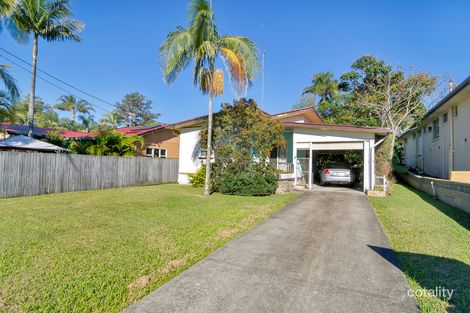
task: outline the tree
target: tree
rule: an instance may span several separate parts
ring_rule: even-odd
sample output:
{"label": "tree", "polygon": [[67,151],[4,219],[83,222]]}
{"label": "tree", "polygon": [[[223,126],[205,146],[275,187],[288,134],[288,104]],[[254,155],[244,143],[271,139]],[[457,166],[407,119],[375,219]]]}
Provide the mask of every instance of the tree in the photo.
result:
{"label": "tree", "polygon": [[169,33],[160,48],[160,57],[163,69],[164,80],[168,83],[174,82],[183,69],[193,60],[194,65],[193,72],[193,84],[199,87],[202,93],[209,95],[208,110],[208,125],[209,139],[207,143],[206,181],[204,194],[209,195],[211,145],[212,119],[212,107],[213,97],[223,93],[223,71],[215,68],[217,56],[223,61],[227,68],[234,90],[238,96],[245,94],[247,89],[251,84],[259,67],[259,60],[256,46],[249,38],[238,36],[220,36],[214,21],[212,1],[200,0],[192,0],[189,12],[189,28],[177,27],[175,31]]}
{"label": "tree", "polygon": [[11,118],[11,103],[14,103],[17,99],[19,95],[19,92],[16,86],[15,81],[9,73],[7,69],[8,65],[0,65],[0,81],[4,83],[5,90],[0,90],[0,122]]}
{"label": "tree", "polygon": [[49,42],[70,40],[77,41],[81,41],[78,33],[85,27],[80,21],[73,19],[70,7],[69,0],[20,0],[14,8],[11,17],[8,17],[6,25],[12,35],[19,43],[23,43],[27,41],[29,35],[33,35],[33,48],[31,89],[28,110],[28,125],[29,131],[28,135],[32,136],[34,124],[34,114],[38,47],[39,39],[41,38]]}
{"label": "tree", "polygon": [[[285,141],[282,134],[283,130],[282,126],[278,121],[274,120],[260,109],[254,100],[241,99],[234,101],[233,105],[228,104],[224,104],[220,112],[215,116],[214,120],[212,136],[214,154],[216,157],[214,165],[212,191],[217,191],[219,187],[221,179],[226,173],[236,175],[242,172],[259,172],[263,173],[270,165],[266,162],[274,148],[281,148],[285,146]],[[208,126],[205,126],[200,133],[199,146],[206,146],[208,139]]]}
{"label": "tree", "polygon": [[93,115],[87,114],[82,114],[77,118],[79,118],[81,125],[87,133],[90,132],[91,127],[92,127],[97,124],[96,123],[94,120],[94,119]]}
{"label": "tree", "polygon": [[100,119],[99,122],[103,125],[111,127],[112,129],[116,129],[118,126],[118,117],[115,111],[110,113],[107,113],[102,116],[104,117]]}
{"label": "tree", "polygon": [[86,149],[87,154],[109,156],[118,156],[131,157],[135,155],[135,148],[137,143],[143,144],[143,138],[135,136],[127,136],[123,134],[113,131],[104,131],[99,134],[95,138],[95,142],[91,144],[88,142]]}
{"label": "tree", "polygon": [[426,111],[425,102],[426,98],[432,94],[436,88],[437,78],[428,73],[422,72],[414,73],[410,71],[406,72],[400,67],[390,67],[389,70],[377,76],[371,81],[366,81],[360,80],[359,88],[353,90],[357,105],[371,112],[372,116],[380,123],[380,126],[391,128],[390,146],[388,158],[391,163],[394,151],[395,140],[399,131],[411,125],[422,118]]}
{"label": "tree", "polygon": [[59,98],[59,103],[54,106],[57,109],[64,111],[71,112],[72,122],[72,129],[75,129],[76,125],[76,117],[77,113],[82,113],[88,115],[94,110],[90,103],[84,100],[78,100],[75,96],[71,95],[64,95]]}
{"label": "tree", "polygon": [[[47,104],[39,97],[35,97],[35,109],[34,113],[36,117],[36,127],[49,127],[54,128],[59,126],[59,118],[57,113],[56,113],[51,105]],[[29,94],[27,95],[21,100],[14,104],[16,105],[11,106],[11,117],[10,121],[14,123],[21,124],[27,124],[28,120]]]}
{"label": "tree", "polygon": [[2,31],[3,25],[2,25],[5,18],[11,15],[11,14],[16,3],[16,0],[0,0],[0,32]]}
{"label": "tree", "polygon": [[[338,80],[334,79],[333,72],[326,72],[322,73],[313,74],[312,80],[312,84],[303,89],[302,98],[309,99],[311,106],[315,107],[318,112],[325,122],[335,124],[341,124],[343,115],[342,108],[345,99],[344,95],[340,93]],[[317,97],[319,98],[317,102],[315,101]]]}
{"label": "tree", "polygon": [[[124,96],[123,100],[117,103],[115,112],[116,116],[117,124],[120,125],[131,126],[152,124],[156,123],[155,119],[159,118],[159,114],[154,113],[150,110],[152,110],[152,101],[146,98],[138,92],[132,92]],[[111,118],[110,114],[108,117]]]}

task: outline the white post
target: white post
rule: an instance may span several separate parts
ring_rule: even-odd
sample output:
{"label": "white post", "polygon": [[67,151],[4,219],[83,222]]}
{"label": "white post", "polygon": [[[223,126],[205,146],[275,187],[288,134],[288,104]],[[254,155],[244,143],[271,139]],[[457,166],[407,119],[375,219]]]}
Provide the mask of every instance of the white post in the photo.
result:
{"label": "white post", "polygon": [[312,188],[312,144],[313,143],[309,142],[309,156],[308,173],[308,189],[311,190]]}
{"label": "white post", "polygon": [[293,158],[294,176],[294,187],[297,186],[297,150],[295,141],[293,141]]}
{"label": "white post", "polygon": [[371,174],[371,180],[370,184],[371,190],[374,190],[375,184],[375,140],[371,140],[370,142],[370,146],[371,162],[370,170]]}

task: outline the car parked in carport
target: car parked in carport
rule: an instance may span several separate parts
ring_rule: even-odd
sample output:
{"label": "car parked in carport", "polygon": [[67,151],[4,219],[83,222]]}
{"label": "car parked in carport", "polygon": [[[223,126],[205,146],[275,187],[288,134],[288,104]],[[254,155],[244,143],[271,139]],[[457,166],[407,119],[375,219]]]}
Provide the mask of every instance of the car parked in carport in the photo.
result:
{"label": "car parked in carport", "polygon": [[331,184],[339,184],[354,185],[355,181],[355,175],[353,170],[350,166],[345,163],[341,162],[326,162],[322,167],[320,171],[320,185]]}

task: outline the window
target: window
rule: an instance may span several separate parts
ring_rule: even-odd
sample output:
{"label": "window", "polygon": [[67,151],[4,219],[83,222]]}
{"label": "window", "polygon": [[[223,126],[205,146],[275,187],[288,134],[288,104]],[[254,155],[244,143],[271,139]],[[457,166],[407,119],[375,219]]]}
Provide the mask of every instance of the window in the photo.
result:
{"label": "window", "polygon": [[448,113],[447,112],[443,114],[443,123],[447,123],[448,121]]}
{"label": "window", "polygon": [[439,119],[437,119],[433,121],[433,129],[432,127],[433,135],[433,139],[438,139],[439,137]]}
{"label": "window", "polygon": [[146,155],[147,157],[162,158],[166,158],[167,156],[167,149],[159,148],[153,148],[151,147],[146,149]]}

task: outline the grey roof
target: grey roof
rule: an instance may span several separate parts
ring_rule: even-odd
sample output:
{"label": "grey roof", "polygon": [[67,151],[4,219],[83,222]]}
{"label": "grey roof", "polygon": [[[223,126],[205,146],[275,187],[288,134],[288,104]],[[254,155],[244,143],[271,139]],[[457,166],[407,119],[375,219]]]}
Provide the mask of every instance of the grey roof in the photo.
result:
{"label": "grey roof", "polygon": [[423,118],[424,119],[431,115],[431,114],[443,105],[453,97],[461,91],[467,86],[470,85],[470,76],[469,76],[461,83],[456,87],[447,95],[428,111]]}
{"label": "grey roof", "polygon": [[0,149],[19,149],[40,151],[51,152],[69,152],[69,150],[46,142],[29,137],[21,135],[17,136],[13,136],[2,140],[0,140]]}

